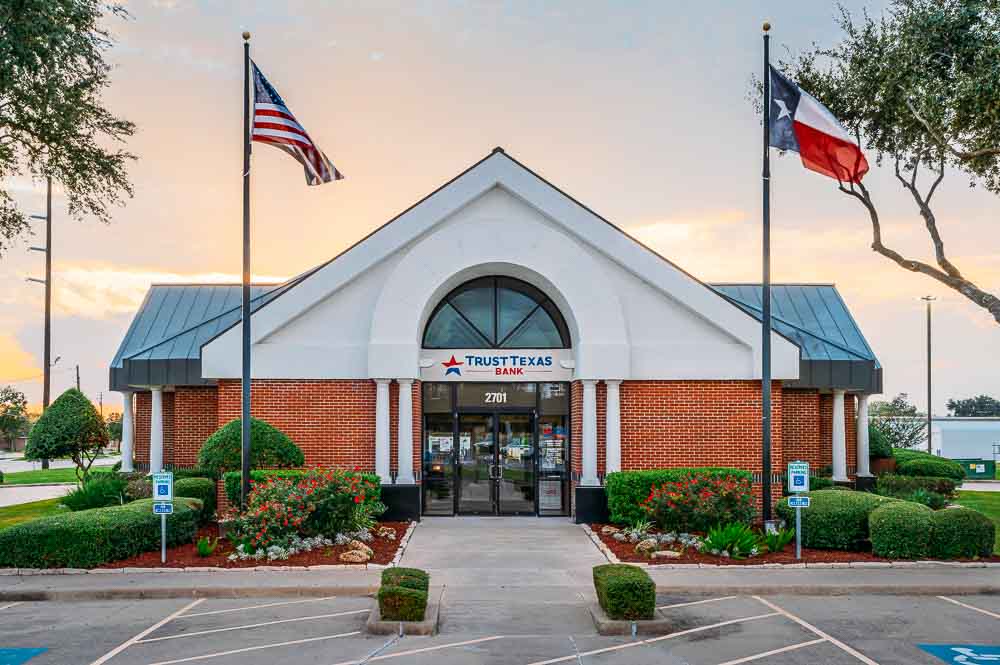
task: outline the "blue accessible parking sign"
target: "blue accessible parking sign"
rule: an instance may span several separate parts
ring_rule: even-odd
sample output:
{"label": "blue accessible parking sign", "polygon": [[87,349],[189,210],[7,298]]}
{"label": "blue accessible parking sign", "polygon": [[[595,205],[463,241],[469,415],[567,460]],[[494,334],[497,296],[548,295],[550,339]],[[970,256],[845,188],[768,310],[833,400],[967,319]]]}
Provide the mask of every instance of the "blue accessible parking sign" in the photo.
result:
{"label": "blue accessible parking sign", "polygon": [[919,648],[947,663],[970,665],[987,664],[1000,665],[1000,645],[945,644],[917,644]]}
{"label": "blue accessible parking sign", "polygon": [[45,648],[4,648],[0,647],[0,665],[20,665],[28,661],[32,658],[48,650]]}

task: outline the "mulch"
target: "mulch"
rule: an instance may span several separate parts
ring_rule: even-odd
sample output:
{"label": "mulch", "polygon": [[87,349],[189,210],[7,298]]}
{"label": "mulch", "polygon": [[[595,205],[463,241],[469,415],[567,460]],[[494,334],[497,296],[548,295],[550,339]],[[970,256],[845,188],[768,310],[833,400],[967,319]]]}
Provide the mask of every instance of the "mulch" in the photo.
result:
{"label": "mulch", "polygon": [[[672,564],[704,564],[740,566],[773,563],[839,563],[862,562],[889,562],[894,560],[879,557],[868,551],[849,551],[802,548],[802,559],[796,559],[794,540],[780,552],[767,552],[754,557],[739,560],[721,557],[688,549],[678,558],[654,558],[635,552],[636,543],[623,542],[616,540],[609,534],[602,534],[601,530],[606,524],[590,524],[591,529],[601,540],[622,562],[633,563]],[[1000,556],[991,556],[977,561],[1000,562]],[[967,559],[955,561],[971,561]]]}
{"label": "mulch", "polygon": [[[194,542],[167,549],[167,563],[160,563],[160,550],[144,553],[128,559],[107,563],[98,568],[174,568],[197,567],[238,568],[251,568],[259,566],[284,566],[345,565],[339,558],[340,554],[350,549],[347,545],[322,547],[309,552],[294,555],[284,560],[263,560],[229,561],[227,556],[234,551],[234,546],[228,539],[220,538],[213,554],[207,557],[199,556]],[[396,540],[376,536],[367,544],[375,552],[369,563],[385,565],[391,563],[397,552],[410,522],[379,522],[372,532],[377,532],[379,527],[388,526],[396,532]],[[199,529],[196,539],[204,536],[215,538],[219,533],[218,524],[211,523]]]}

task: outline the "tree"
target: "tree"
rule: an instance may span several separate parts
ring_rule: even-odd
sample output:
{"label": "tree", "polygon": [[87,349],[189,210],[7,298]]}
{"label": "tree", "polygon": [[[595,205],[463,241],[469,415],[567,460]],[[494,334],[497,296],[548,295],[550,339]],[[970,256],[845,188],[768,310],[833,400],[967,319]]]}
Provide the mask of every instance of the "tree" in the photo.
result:
{"label": "tree", "polygon": [[122,438],[122,417],[120,413],[110,413],[105,420],[110,440],[120,443]]}
{"label": "tree", "polygon": [[900,393],[890,401],[873,401],[869,406],[870,427],[878,432],[894,448],[908,448],[915,447],[926,441],[926,432],[927,428],[926,415],[920,413],[915,405],[909,404],[907,393]]}
{"label": "tree", "polygon": [[65,190],[70,215],[78,219],[88,215],[105,222],[110,220],[109,206],[122,203],[122,196],[132,197],[132,187],[127,177],[126,164],[136,157],[123,150],[107,146],[121,143],[135,132],[135,125],[112,114],[102,106],[101,93],[109,84],[110,65],[104,61],[104,53],[114,42],[103,22],[105,15],[126,17],[124,6],[93,0],[9,0],[0,4],[0,107],[0,197],[0,256],[20,236],[29,231],[28,219],[8,190],[10,178],[26,174],[35,180],[49,176]]}
{"label": "tree", "polygon": [[[886,245],[882,236],[879,214],[872,192],[862,183],[839,182],[839,191],[857,200],[870,217],[873,234],[871,249],[909,271],[925,275],[958,292],[987,311],[1000,323],[1000,298],[975,285],[948,257],[931,200],[949,169],[955,169],[994,194],[1000,194],[1000,3],[984,0],[893,0],[884,15],[876,20],[866,13],[857,20],[842,6],[838,23],[844,32],[844,40],[830,48],[814,47],[793,61],[779,63],[804,88],[826,105],[876,156],[877,164],[892,163],[897,181],[912,198],[933,246],[935,265],[907,257]],[[929,182],[920,182],[919,176],[929,177]]]}
{"label": "tree", "polygon": [[108,445],[108,431],[103,420],[93,405],[81,391],[71,388],[58,397],[46,410],[31,429],[25,450],[25,458],[31,460],[70,457],[77,466],[77,475],[81,480],[85,478],[102,447]]}
{"label": "tree", "polygon": [[0,435],[12,445],[14,440],[26,433],[29,423],[29,418],[27,410],[27,402],[24,393],[11,386],[0,387]]}
{"label": "tree", "polygon": [[949,411],[949,415],[967,417],[996,417],[1000,416],[1000,401],[990,396],[984,394],[976,397],[963,399],[949,399],[946,404]]}

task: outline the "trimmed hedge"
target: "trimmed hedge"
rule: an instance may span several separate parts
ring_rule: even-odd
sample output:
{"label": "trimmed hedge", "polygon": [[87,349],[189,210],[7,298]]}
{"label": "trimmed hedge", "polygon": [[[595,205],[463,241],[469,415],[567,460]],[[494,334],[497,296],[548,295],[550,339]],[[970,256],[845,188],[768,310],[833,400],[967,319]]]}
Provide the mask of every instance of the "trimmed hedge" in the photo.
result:
{"label": "trimmed hedge", "polygon": [[654,615],[656,596],[655,584],[646,571],[636,566],[625,564],[606,564],[593,567],[593,579],[597,596],[601,607],[612,619],[627,620],[652,619]]}
{"label": "trimmed hedge", "polygon": [[380,588],[377,596],[382,620],[399,621],[423,621],[427,606],[429,587],[429,575],[423,570],[412,568],[394,568],[383,569]]}
{"label": "trimmed hedge", "polygon": [[884,474],[877,477],[876,490],[878,494],[900,498],[906,498],[919,489],[940,494],[948,498],[954,497],[957,486],[956,481],[946,477],[932,477],[888,474]]}
{"label": "trimmed hedge", "polygon": [[[152,499],[143,499],[126,505],[88,510],[41,518],[16,525],[0,531],[0,568],[91,568],[106,563],[132,557],[147,551],[157,550],[160,546],[160,516],[152,514]],[[202,505],[197,499],[182,499],[174,502],[174,514],[168,516],[167,546],[173,546],[193,542]]]}
{"label": "trimmed hedge", "polygon": [[905,449],[893,449],[893,455],[897,462],[896,473],[900,475],[912,476],[949,478],[961,482],[965,477],[965,471],[961,464],[952,460],[940,457],[924,452]]}
{"label": "trimmed hedge", "polygon": [[[251,418],[250,427],[250,463],[253,468],[294,468],[303,466],[305,461],[303,452],[285,433],[264,421]],[[199,451],[198,465],[220,473],[231,470],[238,470],[241,466],[241,420],[234,419],[221,427],[208,437]]]}
{"label": "trimmed hedge", "polygon": [[929,556],[937,558],[970,558],[991,556],[994,547],[996,526],[989,518],[977,511],[966,508],[950,508],[933,513],[931,520],[932,525],[928,552]]}
{"label": "trimmed hedge", "polygon": [[215,514],[217,501],[215,481],[207,478],[182,478],[174,482],[174,493],[177,498],[184,497],[200,499],[203,505],[200,521],[203,524],[209,521]]}
{"label": "trimmed hedge", "polygon": [[[869,493],[846,490],[830,489],[807,493],[812,499],[810,508],[802,511],[802,546],[820,549],[859,550],[865,549],[869,538],[869,516],[873,510],[886,503],[899,500]],[[776,513],[788,523],[794,522],[794,509],[789,508],[787,497],[777,504]]]}
{"label": "trimmed hedge", "polygon": [[[230,471],[223,475],[224,490],[229,503],[233,506],[238,507],[240,502],[241,471]],[[262,470],[252,470],[250,476],[251,482],[259,482],[271,477],[296,479],[304,475],[309,471],[298,469],[266,469]],[[375,487],[375,493],[366,493],[366,501],[380,501],[381,482],[377,474],[361,473],[362,477],[372,481]]]}
{"label": "trimmed hedge", "polygon": [[605,478],[605,485],[611,522],[619,524],[633,524],[638,521],[648,519],[648,516],[640,504],[648,498],[654,485],[679,481],[686,473],[697,472],[714,477],[740,476],[753,480],[750,472],[732,468],[712,467],[679,468],[616,472],[609,473]]}
{"label": "trimmed hedge", "polygon": [[869,515],[869,527],[873,553],[878,556],[894,559],[913,559],[926,557],[931,536],[933,511],[924,505],[907,501],[895,501],[877,508]]}

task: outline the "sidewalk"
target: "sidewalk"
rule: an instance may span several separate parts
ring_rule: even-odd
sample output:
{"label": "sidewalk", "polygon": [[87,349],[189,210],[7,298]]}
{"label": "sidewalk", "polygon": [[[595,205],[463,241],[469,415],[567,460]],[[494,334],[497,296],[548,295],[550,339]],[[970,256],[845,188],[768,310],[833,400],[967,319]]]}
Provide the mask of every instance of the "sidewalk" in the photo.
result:
{"label": "sidewalk", "polygon": [[74,489],[75,485],[55,484],[53,485],[0,485],[0,507],[10,506],[61,497]]}

